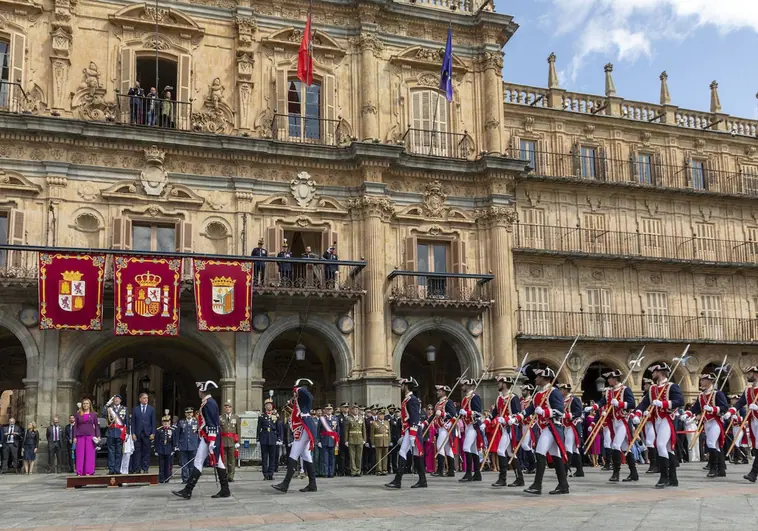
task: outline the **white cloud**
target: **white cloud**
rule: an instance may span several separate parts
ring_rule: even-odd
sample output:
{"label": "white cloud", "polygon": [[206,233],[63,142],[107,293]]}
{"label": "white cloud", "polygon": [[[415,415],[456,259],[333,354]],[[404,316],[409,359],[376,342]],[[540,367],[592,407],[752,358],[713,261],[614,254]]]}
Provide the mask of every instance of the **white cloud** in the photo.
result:
{"label": "white cloud", "polygon": [[653,54],[657,42],[684,38],[700,27],[710,25],[725,33],[746,28],[758,31],[758,0],[552,0],[553,9],[542,18],[543,22],[547,22],[558,35],[575,34],[576,48],[567,70],[569,81],[574,82],[588,55],[597,53],[613,55],[620,61],[633,61]]}

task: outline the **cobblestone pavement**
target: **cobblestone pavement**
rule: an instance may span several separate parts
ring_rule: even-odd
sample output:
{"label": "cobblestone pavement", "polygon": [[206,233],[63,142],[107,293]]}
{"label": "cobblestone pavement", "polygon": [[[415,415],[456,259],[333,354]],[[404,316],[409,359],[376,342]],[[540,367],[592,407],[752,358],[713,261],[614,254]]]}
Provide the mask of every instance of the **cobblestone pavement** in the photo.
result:
{"label": "cobblestone pavement", "polygon": [[585,478],[571,479],[571,494],[566,496],[547,496],[556,483],[554,474],[548,469],[542,497],[532,497],[515,488],[494,489],[489,486],[495,479],[495,473],[484,473],[484,482],[462,484],[451,478],[429,478],[429,489],[409,489],[415,477],[407,477],[402,491],[383,488],[389,477],[318,479],[318,493],[299,493],[306,480],[294,479],[289,494],[279,494],[251,468],[238,470],[230,499],[213,500],[209,497],[217,490],[212,474],[203,475],[190,502],[174,497],[169,491],[181,487],[180,482],[160,486],[65,490],[64,476],[39,475],[27,476],[8,474],[0,477],[0,528],[69,530],[228,529],[241,530],[264,526],[268,529],[332,530],[337,526],[344,529],[497,529],[542,531],[547,528],[565,530],[596,528],[612,519],[614,531],[683,529],[716,531],[744,529],[758,521],[758,484],[750,484],[742,478],[749,467],[729,465],[728,478],[707,480],[700,464],[684,464],[679,470],[680,488],[652,489],[658,476],[644,475],[638,483],[608,484],[609,473],[587,468]]}

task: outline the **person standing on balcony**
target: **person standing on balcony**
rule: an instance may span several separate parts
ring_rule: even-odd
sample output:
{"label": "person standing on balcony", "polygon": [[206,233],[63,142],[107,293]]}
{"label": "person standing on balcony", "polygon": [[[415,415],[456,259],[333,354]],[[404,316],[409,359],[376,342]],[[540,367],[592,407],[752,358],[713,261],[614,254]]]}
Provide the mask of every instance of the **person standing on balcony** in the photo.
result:
{"label": "person standing on balcony", "polygon": [[[305,285],[312,286],[314,283],[318,285],[318,278],[316,278],[316,267],[311,263],[298,265],[298,270],[296,273],[297,280],[301,282]],[[312,252],[312,248],[310,246],[306,246],[305,251],[301,256],[301,258],[310,260],[319,259],[318,255]]]}
{"label": "person standing on balcony", "polygon": [[174,120],[174,103],[172,100],[172,93],[167,89],[164,94],[164,98],[161,102],[160,109],[160,117],[161,115],[160,123],[161,127],[168,128],[172,128]]}
{"label": "person standing on balcony", "polygon": [[[264,284],[265,266],[265,261],[254,261],[254,269],[253,286],[261,286]],[[264,246],[264,241],[262,237],[258,241],[258,245],[252,251],[251,256],[256,257],[267,257],[268,255],[267,249]]]}
{"label": "person standing on balcony", "polygon": [[140,125],[144,124],[143,106],[145,94],[144,89],[141,88],[139,81],[136,81],[134,87],[130,88],[128,92],[130,111],[130,123],[134,125]]}
{"label": "person standing on balcony", "polygon": [[[288,261],[282,261],[277,264],[278,266],[280,277],[280,286],[288,287],[292,287],[292,262]],[[282,245],[281,251],[277,255],[278,258],[287,259],[292,259],[292,254],[289,250],[287,240],[285,239]]]}
{"label": "person standing on balcony", "polygon": [[147,125],[152,126],[156,125],[157,118],[159,111],[159,101],[157,92],[155,87],[151,87],[149,92],[147,96],[147,115],[148,121]]}
{"label": "person standing on balcony", "polygon": [[[326,289],[336,288],[335,278],[338,273],[338,266],[328,264],[324,266],[324,278],[326,286]],[[323,259],[329,261],[338,261],[339,259],[336,253],[336,242],[334,242],[323,255]]]}

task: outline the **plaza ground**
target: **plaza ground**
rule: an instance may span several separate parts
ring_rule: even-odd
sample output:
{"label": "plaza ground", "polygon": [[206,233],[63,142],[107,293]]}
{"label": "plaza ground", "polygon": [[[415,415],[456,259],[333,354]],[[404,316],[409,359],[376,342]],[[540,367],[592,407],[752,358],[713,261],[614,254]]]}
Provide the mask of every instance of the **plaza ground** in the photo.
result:
{"label": "plaza ground", "polygon": [[548,469],[542,497],[532,497],[515,488],[494,489],[489,486],[495,479],[495,473],[484,473],[484,482],[463,484],[451,478],[429,478],[429,488],[410,490],[416,477],[408,476],[401,491],[387,489],[382,486],[390,477],[376,477],[319,479],[319,492],[304,494],[298,491],[307,481],[294,479],[289,493],[283,496],[271,488],[272,482],[263,481],[255,468],[238,469],[230,499],[214,500],[209,497],[217,490],[212,474],[204,474],[190,502],[172,496],[169,490],[181,488],[181,483],[148,487],[66,490],[64,476],[42,475],[26,476],[7,474],[0,477],[0,529],[90,530],[209,529],[241,530],[254,528],[326,530],[340,529],[452,529],[567,530],[597,528],[612,520],[614,531],[682,529],[715,531],[743,529],[758,520],[758,486],[741,479],[750,467],[729,465],[726,479],[706,480],[701,464],[685,464],[679,469],[680,487],[661,490],[652,488],[658,476],[643,475],[640,482],[627,484],[608,484],[609,472],[587,468],[587,477],[570,480],[572,494],[565,496],[547,496],[556,483],[554,474]]}

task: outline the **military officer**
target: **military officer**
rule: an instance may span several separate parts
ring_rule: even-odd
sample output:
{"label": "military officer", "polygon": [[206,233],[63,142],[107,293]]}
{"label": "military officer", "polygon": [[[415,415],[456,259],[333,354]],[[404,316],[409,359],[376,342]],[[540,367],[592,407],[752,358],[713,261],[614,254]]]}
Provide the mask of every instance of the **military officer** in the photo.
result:
{"label": "military officer", "polygon": [[345,430],[346,422],[349,415],[349,402],[343,402],[340,406],[340,410],[337,414],[340,439],[339,450],[336,459],[337,473],[342,476],[350,476],[350,467],[348,441]]}
{"label": "military officer", "polygon": [[388,451],[390,438],[390,425],[385,419],[386,410],[380,409],[377,413],[377,420],[372,425],[372,430],[371,434],[372,444],[376,451],[376,458],[378,465],[378,470],[377,474],[382,476],[387,475],[387,461],[386,456]]}
{"label": "military officer", "polygon": [[[265,261],[254,261],[254,270],[253,285],[263,285],[264,283]],[[252,250],[251,256],[256,257],[267,257],[268,255],[267,249],[264,246],[264,242],[263,238],[259,238],[257,247]]]}
{"label": "military officer", "polygon": [[319,419],[319,443],[321,462],[321,475],[330,478],[334,478],[335,468],[335,451],[338,451],[340,441],[339,430],[339,422],[336,416],[332,415],[333,409],[332,404],[327,404],[324,408],[324,414]]}
{"label": "military officer", "polygon": [[373,466],[375,462],[375,452],[370,440],[371,426],[374,421],[374,416],[372,412],[376,406],[372,405],[367,407],[364,413],[364,418],[366,438],[364,443],[364,447],[362,457],[362,465],[364,473],[368,472]]}
{"label": "military officer", "polygon": [[123,446],[126,436],[128,420],[128,414],[127,410],[121,403],[121,396],[116,394],[108,401],[103,409],[103,415],[107,420],[107,427],[106,438],[108,454],[108,474],[119,474],[122,458]]}
{"label": "military officer", "polygon": [[279,421],[278,416],[273,409],[273,399],[267,398],[264,403],[264,411],[258,419],[257,432],[256,437],[260,446],[262,463],[262,472],[265,480],[273,480],[276,464],[277,447],[281,445],[283,437],[282,429],[282,425]]}
{"label": "military officer", "polygon": [[298,467],[298,460],[301,459],[310,483],[299,492],[317,492],[316,474],[313,462],[312,451],[315,445],[314,437],[317,430],[317,425],[311,414],[313,397],[308,388],[313,385],[312,381],[306,378],[300,378],[295,383],[292,398],[289,402],[292,408],[291,419],[291,424],[294,440],[289,454],[287,470],[284,480],[280,483],[272,486],[277,490],[286,493],[292,478]]}
{"label": "military officer", "polygon": [[175,428],[171,426],[171,417],[168,410],[165,410],[162,419],[162,425],[157,431],[155,441],[155,450],[159,463],[159,483],[168,483],[172,473],[173,459],[173,454],[177,448],[175,442]]}
{"label": "military officer", "polygon": [[237,431],[237,420],[232,411],[232,401],[228,399],[224,405],[224,412],[221,417],[221,436],[224,452],[223,456],[228,475],[228,481],[233,483],[236,465],[236,459],[238,458],[239,438]]}
{"label": "military officer", "polygon": [[[565,411],[563,421],[566,453],[569,460],[569,469],[572,464],[577,468],[573,477],[584,477],[582,457],[581,453],[582,439],[582,433],[583,409],[581,399],[571,393],[573,386],[569,383],[561,383],[556,386],[564,396],[564,409]],[[633,456],[629,455],[628,458],[634,460]],[[634,469],[636,475],[636,465]]]}
{"label": "military officer", "polygon": [[613,471],[609,482],[618,482],[620,478],[620,470],[622,462],[622,455],[626,455],[630,474],[623,482],[638,481],[639,478],[634,457],[630,454],[631,432],[629,425],[629,412],[634,410],[636,404],[632,389],[622,383],[622,372],[614,369],[602,374],[609,386],[604,392],[602,397],[593,408],[602,410],[609,409],[606,419],[607,428],[611,445],[611,458],[613,466]]}
{"label": "military officer", "polygon": [[[511,487],[524,486],[523,476],[519,460],[514,455],[519,438],[516,426],[518,420],[516,416],[521,411],[519,398],[511,391],[516,382],[516,379],[506,376],[497,376],[496,380],[499,392],[496,402],[491,412],[491,420],[487,424],[492,423],[496,424],[496,429],[493,434],[492,446],[498,455],[499,475],[498,480],[491,486],[495,487],[509,486]],[[517,478],[511,485],[507,485],[507,470],[510,462]]]}
{"label": "military officer", "polygon": [[398,456],[398,452],[395,450],[399,442],[401,434],[401,422],[397,413],[397,407],[391,404],[387,409],[389,414],[390,434],[389,454],[388,461],[389,459],[388,470],[391,473],[397,473]]}
{"label": "military officer", "polygon": [[[292,280],[292,261],[283,260],[278,263],[278,267],[280,276],[280,285],[285,286],[291,286]],[[292,258],[292,254],[289,250],[286,238],[283,243],[281,251],[277,254],[277,258],[288,259]]]}
{"label": "military officer", "polygon": [[353,477],[357,477],[361,475],[361,470],[363,446],[366,441],[366,430],[363,416],[360,413],[358,404],[354,403],[351,409],[351,413],[346,422],[346,426],[345,430],[349,446],[350,460],[350,472]]}
{"label": "military officer", "polygon": [[455,476],[455,452],[454,450],[457,446],[457,439],[455,436],[455,427],[452,420],[456,418],[457,414],[454,402],[448,398],[451,388],[446,385],[435,385],[438,401],[435,406],[434,418],[431,421],[437,429],[436,442],[436,455],[437,467],[436,472],[431,474],[434,477],[442,477],[446,459],[448,468],[447,476],[451,477]]}
{"label": "military officer", "polygon": [[465,379],[460,382],[464,395],[461,404],[459,415],[463,422],[465,427],[463,448],[465,456],[467,460],[466,472],[459,482],[481,481],[479,450],[484,446],[482,435],[479,429],[480,421],[483,412],[481,397],[475,393],[476,381],[473,379]]}
{"label": "military officer", "polygon": [[175,433],[176,443],[179,449],[180,462],[181,466],[182,483],[186,484],[189,477],[189,468],[187,464],[194,459],[199,444],[198,429],[198,422],[194,415],[194,409],[188,406],[185,410],[185,418],[180,420],[177,424]]}
{"label": "military officer", "polygon": [[752,445],[754,460],[750,472],[742,477],[752,483],[755,483],[758,479],[758,366],[751,366],[746,369],[745,373],[748,385],[743,393],[734,405],[730,408],[725,416],[724,420],[729,421],[731,416],[736,414],[744,408],[745,416],[749,430],[749,440]]}
{"label": "military officer", "polygon": [[384,486],[400,490],[402,478],[406,467],[406,461],[413,461],[419,480],[410,488],[426,488],[427,484],[421,439],[420,425],[421,419],[421,401],[412,393],[418,386],[418,382],[412,377],[400,379],[401,390],[404,398],[401,407],[402,429],[403,437],[399,453],[399,468],[393,480]]}

